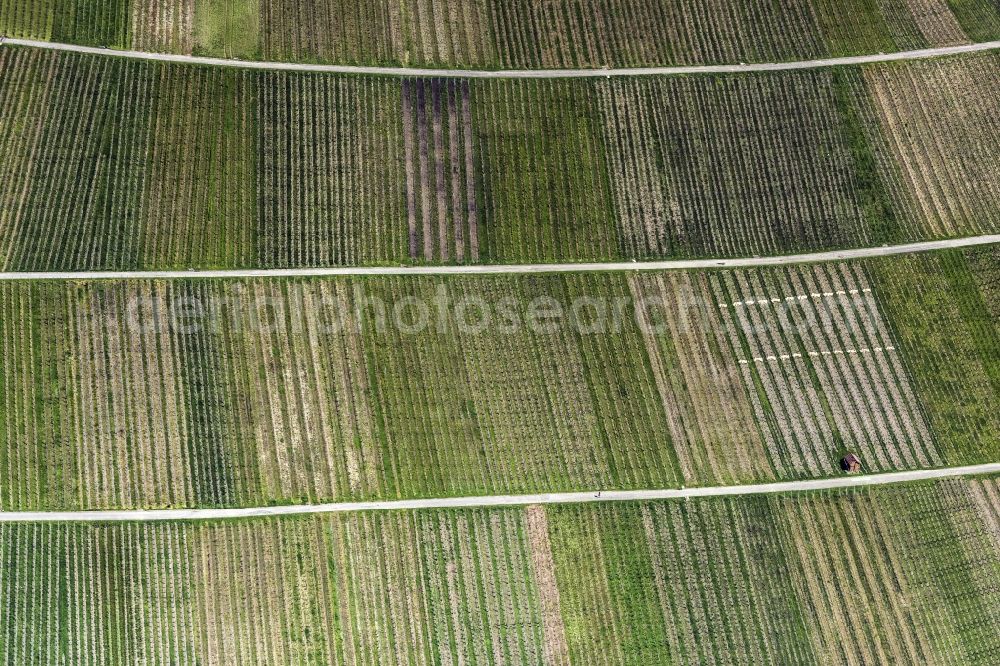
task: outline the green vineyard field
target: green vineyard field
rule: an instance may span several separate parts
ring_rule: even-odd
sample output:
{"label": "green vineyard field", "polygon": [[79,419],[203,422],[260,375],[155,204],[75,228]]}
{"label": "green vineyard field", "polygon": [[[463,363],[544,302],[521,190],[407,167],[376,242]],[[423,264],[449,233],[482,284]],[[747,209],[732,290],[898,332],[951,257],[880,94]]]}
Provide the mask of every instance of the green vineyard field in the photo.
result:
{"label": "green vineyard field", "polygon": [[[1000,649],[1000,593],[994,584],[1000,571],[1000,484],[994,479],[949,481],[820,494],[507,509],[413,511],[219,522],[92,524],[0,524],[0,599],[3,609],[0,656],[6,663],[214,663],[377,664],[391,654],[395,663],[597,664],[602,663],[987,663]],[[864,627],[843,641],[844,627]]]}
{"label": "green vineyard field", "polygon": [[1000,76],[1000,0],[0,0],[0,665],[470,665],[867,664],[996,665],[1000,656]]}
{"label": "green vineyard field", "polygon": [[144,281],[4,282],[0,291],[0,509],[123,508],[250,505],[353,499],[689,486],[832,476],[846,450],[860,454],[866,473],[996,461],[1000,452],[1000,345],[997,249],[987,249],[772,269],[622,274]]}
{"label": "green vineyard field", "polygon": [[55,270],[539,262],[776,254],[993,233],[1000,231],[1000,69],[996,54],[854,68],[746,75],[566,81],[457,81],[267,73],[171,65],[7,48],[0,51],[0,269]]}

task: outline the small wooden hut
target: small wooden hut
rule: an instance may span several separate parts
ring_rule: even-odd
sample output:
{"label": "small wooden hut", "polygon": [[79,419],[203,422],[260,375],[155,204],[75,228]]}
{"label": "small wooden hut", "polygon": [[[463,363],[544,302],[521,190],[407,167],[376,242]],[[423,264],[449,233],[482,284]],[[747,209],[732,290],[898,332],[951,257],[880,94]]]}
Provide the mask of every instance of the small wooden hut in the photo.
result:
{"label": "small wooden hut", "polygon": [[841,459],[841,467],[845,472],[852,473],[860,472],[861,468],[860,459],[853,453],[849,453]]}

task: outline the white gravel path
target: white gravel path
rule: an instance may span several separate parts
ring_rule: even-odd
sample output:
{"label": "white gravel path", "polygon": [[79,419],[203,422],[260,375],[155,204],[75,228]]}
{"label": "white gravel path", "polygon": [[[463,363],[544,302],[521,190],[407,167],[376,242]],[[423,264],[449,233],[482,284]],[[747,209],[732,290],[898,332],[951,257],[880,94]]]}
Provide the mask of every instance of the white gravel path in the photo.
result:
{"label": "white gravel path", "polygon": [[924,252],[943,249],[968,247],[1000,243],[1000,234],[994,234],[891,246],[851,249],[803,254],[746,258],[585,263],[423,266],[344,267],[315,268],[186,270],[42,272],[0,272],[0,280],[73,280],[280,277],[314,277],[380,275],[404,276],[409,275],[468,275],[665,270],[772,266],[846,260]]}
{"label": "white gravel path", "polygon": [[613,490],[564,493],[459,497],[318,504],[216,509],[114,510],[100,511],[6,512],[0,512],[0,523],[31,522],[109,522],[226,519],[256,517],[353,512],[512,506],[543,504],[566,504],[653,500],[783,493],[884,485],[916,481],[1000,473],[1000,462],[980,465],[907,471],[872,475],[846,475],[830,478],[760,484],[702,487],[671,489],[617,491]]}
{"label": "white gravel path", "polygon": [[508,70],[438,69],[431,68],[331,65],[253,61],[111,49],[15,38],[7,38],[1,43],[43,49],[175,63],[230,67],[248,69],[414,77],[452,77],[486,79],[547,79],[706,74],[796,70],[920,59],[1000,49],[1000,41],[888,53],[787,62],[630,68]]}

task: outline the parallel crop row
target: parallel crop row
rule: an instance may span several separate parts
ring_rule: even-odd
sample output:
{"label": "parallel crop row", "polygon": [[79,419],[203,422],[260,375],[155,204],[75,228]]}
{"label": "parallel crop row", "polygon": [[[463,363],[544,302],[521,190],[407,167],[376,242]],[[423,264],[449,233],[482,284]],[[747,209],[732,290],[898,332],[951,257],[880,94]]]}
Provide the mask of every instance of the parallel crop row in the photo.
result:
{"label": "parallel crop row", "polygon": [[76,63],[31,51],[3,52],[4,106],[1,139],[3,144],[0,231],[4,267],[62,268],[146,266],[237,265],[256,262],[253,220],[255,216],[254,185],[255,124],[246,79],[223,70],[162,68],[134,62],[95,58]]}
{"label": "parallel crop row", "polygon": [[828,72],[743,78],[683,78],[618,80],[597,84],[617,221],[625,255],[638,258],[682,254],[708,255],[771,254],[809,247],[867,244],[869,238],[859,196],[860,185],[846,134],[846,122],[838,110],[833,75]]}
{"label": "parallel crop row", "polygon": [[755,392],[746,390],[741,379],[742,369],[726,337],[727,329],[716,302],[712,300],[707,274],[644,273],[627,278],[634,302],[649,304],[637,316],[654,383],[667,417],[667,430],[685,481],[704,478],[706,482],[735,483],[752,479],[772,479],[777,472],[769,460],[762,435],[763,423],[748,429],[745,424],[755,421],[754,408],[759,401]]}
{"label": "parallel crop row", "polygon": [[881,292],[882,307],[892,324],[904,354],[910,359],[914,385],[922,395],[927,422],[937,434],[941,453],[950,460],[968,459],[979,451],[996,458],[1000,421],[993,404],[1000,392],[1000,339],[997,327],[997,305],[1000,292],[1000,266],[995,250],[969,253],[969,261],[954,253],[899,259],[892,270],[873,263],[872,275],[884,285]]}
{"label": "parallel crop row", "polygon": [[404,80],[402,87],[402,106],[409,249],[409,258],[445,262],[478,262],[480,253],[474,133],[469,82],[437,79],[425,80]]}
{"label": "parallel crop row", "polygon": [[135,50],[154,52],[170,52],[188,55],[192,53],[194,46],[196,0],[131,0],[131,48]]}
{"label": "parallel crop row", "polygon": [[[0,34],[16,37],[125,48],[133,44],[130,38],[130,29],[132,25],[131,0],[0,0]],[[189,0],[164,0],[163,4],[179,4]],[[139,5],[149,0],[135,0]]]}
{"label": "parallel crop row", "polygon": [[474,115],[481,180],[484,225],[480,236],[484,261],[503,263],[522,261],[548,262],[571,257],[605,259],[619,254],[612,213],[611,192],[617,184],[609,182],[604,159],[604,142],[591,88],[564,81],[494,81],[471,84],[476,101]]}
{"label": "parallel crop row", "polygon": [[[967,58],[913,63],[905,67],[867,68],[854,83],[857,98],[870,100],[866,131],[880,152],[886,151],[880,167],[884,181],[900,193],[900,216],[917,221],[928,234],[946,234],[960,228],[969,233],[983,233],[1000,225],[1000,183],[994,174],[1000,167],[1000,129],[995,122],[982,123],[980,119],[1000,117],[1000,69],[993,58]],[[956,114],[951,110],[960,107],[962,113]]]}
{"label": "parallel crop row", "polygon": [[987,313],[997,304],[996,263],[987,251],[789,269],[624,275],[268,280],[5,283],[0,290],[0,508],[187,506],[587,489],[664,487],[833,475],[847,450],[860,454],[865,470],[880,471],[991,461],[997,458],[1000,371],[997,320]]}
{"label": "parallel crop row", "polygon": [[[1000,648],[1000,596],[994,583],[1000,562],[1000,484],[991,478],[827,494],[605,505],[358,514],[211,523],[0,525],[0,657],[7,663],[258,663],[377,664],[389,653],[400,663],[484,664],[753,663],[988,663]],[[843,641],[844,627],[865,627]]]}
{"label": "parallel crop row", "polygon": [[[845,449],[860,453],[872,470],[907,468],[941,464],[904,363],[887,323],[872,295],[874,291],[861,267],[854,265],[789,270],[786,275],[745,273],[713,276],[710,280],[714,294],[720,301],[731,344],[741,356],[741,368],[748,391],[761,390],[763,399],[755,406],[755,419],[770,426],[763,429],[768,449],[788,452],[785,462],[797,471],[819,469],[830,441]],[[819,451],[810,450],[809,442],[819,445]]]}
{"label": "parallel crop row", "polygon": [[256,96],[246,107],[256,126],[256,151],[246,169],[256,172],[257,206],[255,238],[258,253],[251,263],[262,266],[353,265],[390,262],[406,257],[402,127],[400,83],[392,80],[294,76],[274,72],[245,82]]}
{"label": "parallel crop row", "polygon": [[[1000,139],[992,119],[1000,113],[993,81],[998,57],[989,55],[856,69],[739,76],[581,81],[460,81],[343,77],[189,67],[17,49],[0,50],[0,266],[7,270],[310,266],[413,263],[538,262],[770,254],[987,233],[1000,229]],[[961,96],[943,82],[969,80]]]}
{"label": "parallel crop row", "polygon": [[[842,663],[901,661],[980,664],[997,644],[995,619],[986,619],[1000,598],[990,580],[996,576],[999,532],[989,518],[1000,502],[996,481],[939,483],[931,487],[829,495],[651,504],[636,507],[564,508],[548,510],[564,620],[573,630],[570,651],[573,663],[596,663],[591,655],[610,655],[609,663],[622,663],[637,655],[685,663],[837,662]],[[840,639],[845,627],[867,627],[848,641]]]}
{"label": "parallel crop row", "polygon": [[[720,2],[707,4],[687,1],[645,2],[627,0],[611,7],[598,2],[575,3],[564,0],[542,4],[524,0],[515,0],[508,2],[492,1],[494,34],[499,62],[504,67],[546,68],[567,67],[595,67],[615,65],[650,65],[656,63],[707,63],[755,60],[776,61],[814,57],[827,52],[819,25],[807,2],[773,4],[753,0],[737,3]],[[844,10],[841,20],[849,14]]]}

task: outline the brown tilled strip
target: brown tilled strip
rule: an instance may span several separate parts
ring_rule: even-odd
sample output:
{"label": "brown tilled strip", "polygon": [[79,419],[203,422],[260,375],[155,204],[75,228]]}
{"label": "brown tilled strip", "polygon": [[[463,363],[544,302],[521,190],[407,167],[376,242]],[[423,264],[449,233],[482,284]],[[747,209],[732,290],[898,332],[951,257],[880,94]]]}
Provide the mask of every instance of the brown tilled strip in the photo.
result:
{"label": "brown tilled strip", "polygon": [[445,181],[445,159],[442,96],[442,88],[445,83],[443,79],[434,79],[430,81],[432,99],[435,176],[435,190],[437,202],[438,220],[438,243],[440,255],[438,259],[442,261],[447,261],[449,256],[447,218],[447,201],[448,197]]}
{"label": "brown tilled strip", "polygon": [[403,125],[407,207],[409,238],[409,254],[410,258],[416,258],[418,249],[418,242],[414,164],[414,140],[413,133],[414,129],[413,90],[414,82],[410,79],[403,79],[402,84],[402,99]]}
{"label": "brown tilled strip", "polygon": [[461,158],[459,152],[459,123],[457,109],[458,102],[457,93],[458,85],[453,81],[448,81],[446,100],[448,111],[449,139],[452,193],[452,211],[456,260],[459,264],[464,261],[465,251],[464,217],[462,213],[461,176]]}
{"label": "brown tilled strip", "polygon": [[467,200],[469,227],[469,243],[473,262],[479,262],[478,219],[478,208],[476,198],[476,186],[472,115],[471,111],[470,90],[468,81],[460,82],[462,101],[462,110],[465,144]]}
{"label": "brown tilled strip", "polygon": [[537,505],[527,507],[525,514],[533,570],[540,598],[542,609],[545,664],[569,664],[569,651],[562,619],[560,596],[548,528],[547,517],[544,507]]}
{"label": "brown tilled strip", "polygon": [[935,47],[959,45],[971,43],[945,0],[904,0],[915,21],[920,32],[930,45]]}
{"label": "brown tilled strip", "polygon": [[430,169],[429,160],[429,148],[428,125],[426,115],[426,88],[424,80],[417,80],[416,85],[416,122],[419,146],[421,210],[422,227],[423,231],[423,246],[424,258],[430,262],[433,258],[433,238],[431,228],[431,211],[429,173]]}

